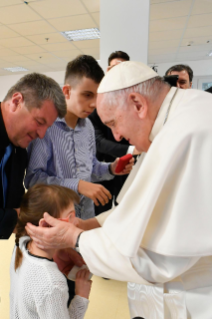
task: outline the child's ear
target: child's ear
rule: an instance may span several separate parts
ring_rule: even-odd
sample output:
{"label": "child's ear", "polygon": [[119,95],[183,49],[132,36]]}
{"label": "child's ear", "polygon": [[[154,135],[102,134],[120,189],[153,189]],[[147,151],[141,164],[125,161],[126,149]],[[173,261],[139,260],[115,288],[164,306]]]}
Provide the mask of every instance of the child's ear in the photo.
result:
{"label": "child's ear", "polygon": [[76,217],[76,214],[74,210],[73,212],[71,212],[70,216],[72,217]]}
{"label": "child's ear", "polygon": [[74,211],[70,213],[69,218],[69,222],[71,222],[73,218],[74,219],[76,216],[76,215],[75,211]]}
{"label": "child's ear", "polygon": [[46,222],[44,218],[40,219],[39,223],[39,227],[50,227],[50,225]]}

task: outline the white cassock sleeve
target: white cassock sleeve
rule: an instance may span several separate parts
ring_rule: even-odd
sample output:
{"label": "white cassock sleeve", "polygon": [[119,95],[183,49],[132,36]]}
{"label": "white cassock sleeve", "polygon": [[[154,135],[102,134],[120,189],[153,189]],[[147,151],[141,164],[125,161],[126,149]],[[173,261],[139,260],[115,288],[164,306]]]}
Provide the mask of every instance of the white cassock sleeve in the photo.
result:
{"label": "white cassock sleeve", "polygon": [[198,257],[180,257],[164,256],[141,248],[140,247],[136,256],[132,258],[127,257],[121,254],[113,244],[104,232],[102,228],[98,228],[93,230],[87,231],[82,233],[79,244],[80,252],[82,255],[91,272],[97,276],[104,277],[116,280],[131,282],[150,285],[158,283],[165,283],[177,277],[193,266],[199,259]]}

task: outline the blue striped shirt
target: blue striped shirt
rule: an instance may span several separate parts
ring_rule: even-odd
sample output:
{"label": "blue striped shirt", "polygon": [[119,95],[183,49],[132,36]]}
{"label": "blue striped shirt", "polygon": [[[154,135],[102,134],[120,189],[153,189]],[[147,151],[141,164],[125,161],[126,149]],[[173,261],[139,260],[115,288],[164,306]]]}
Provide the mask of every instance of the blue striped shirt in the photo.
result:
{"label": "blue striped shirt", "polygon": [[[96,158],[96,151],[94,129],[89,119],[79,119],[75,129],[70,128],[63,119],[58,118],[52,126],[48,129],[44,138],[42,139],[37,139],[30,143],[28,150],[29,162],[25,180],[26,189],[38,183],[55,184],[67,187],[78,193],[78,184],[80,180],[91,182],[113,179],[113,175],[110,174],[108,169],[109,163],[105,163],[99,162]],[[81,195],[80,198],[80,204],[75,206],[76,210],[76,216],[86,220],[94,216],[94,204],[91,199]]]}

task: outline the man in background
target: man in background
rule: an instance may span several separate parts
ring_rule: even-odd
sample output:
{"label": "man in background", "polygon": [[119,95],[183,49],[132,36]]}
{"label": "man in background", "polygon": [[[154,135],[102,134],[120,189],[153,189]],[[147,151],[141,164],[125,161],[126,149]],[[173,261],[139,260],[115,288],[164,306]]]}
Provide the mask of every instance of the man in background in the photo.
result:
{"label": "man in background", "polygon": [[192,86],[193,75],[193,71],[188,65],[184,65],[180,64],[179,65],[175,65],[168,69],[165,74],[166,76],[171,75],[178,75],[177,85],[176,86],[182,89],[190,89]]}
{"label": "man in background", "polygon": [[66,103],[60,86],[52,79],[40,74],[33,73],[22,77],[8,92],[3,102],[0,103],[0,134],[1,138],[0,147],[0,175],[1,179],[0,188],[0,239],[8,239],[16,226],[21,198],[24,193],[23,180],[27,163],[27,157],[26,148],[33,139],[39,138],[43,138],[46,132],[47,128],[51,126],[57,117],[64,117],[66,113]]}
{"label": "man in background", "polygon": [[[109,162],[114,161],[115,158],[124,156],[129,153],[131,153],[135,155],[138,154],[134,146],[131,146],[127,140],[123,139],[118,142],[115,139],[110,128],[103,124],[95,109],[94,111],[89,117],[94,127],[95,131],[96,144],[97,152],[97,160],[102,161]],[[112,208],[113,202],[117,205],[116,199],[127,177],[127,175],[123,176],[116,176],[113,180],[100,182],[104,187],[109,190],[112,195],[112,199],[104,206],[100,205],[95,207],[95,214],[97,215]],[[107,72],[115,66],[122,62],[125,62],[131,60],[128,54],[122,51],[116,51],[111,53],[108,59],[108,65]]]}

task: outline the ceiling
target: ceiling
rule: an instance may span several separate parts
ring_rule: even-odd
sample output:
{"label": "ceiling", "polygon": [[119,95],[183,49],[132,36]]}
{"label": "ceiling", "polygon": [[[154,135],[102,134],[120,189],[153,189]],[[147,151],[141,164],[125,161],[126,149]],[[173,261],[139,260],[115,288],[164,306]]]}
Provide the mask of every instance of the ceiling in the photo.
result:
{"label": "ceiling", "polygon": [[[8,75],[15,74],[3,69],[5,68],[21,66],[30,71],[45,72],[65,70],[66,63],[80,54],[89,54],[99,60],[99,40],[93,40],[70,42],[63,37],[60,33],[62,31],[98,27],[99,29],[99,11],[100,9],[99,0],[29,0],[27,5],[23,0],[0,0],[0,75]],[[208,52],[212,49],[212,0],[151,0],[150,17],[149,50],[149,63],[175,62],[189,60],[197,60],[212,59],[212,57],[207,56]]]}

